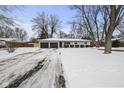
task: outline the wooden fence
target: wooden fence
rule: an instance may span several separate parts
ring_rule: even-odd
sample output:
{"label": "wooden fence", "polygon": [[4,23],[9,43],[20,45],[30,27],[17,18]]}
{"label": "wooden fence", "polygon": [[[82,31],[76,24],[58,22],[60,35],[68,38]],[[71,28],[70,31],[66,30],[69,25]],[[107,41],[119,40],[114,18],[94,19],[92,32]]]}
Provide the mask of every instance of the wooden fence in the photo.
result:
{"label": "wooden fence", "polygon": [[10,42],[6,42],[6,45],[9,47],[13,48],[26,47],[34,47],[34,44],[32,43],[20,42],[12,42],[8,41]]}

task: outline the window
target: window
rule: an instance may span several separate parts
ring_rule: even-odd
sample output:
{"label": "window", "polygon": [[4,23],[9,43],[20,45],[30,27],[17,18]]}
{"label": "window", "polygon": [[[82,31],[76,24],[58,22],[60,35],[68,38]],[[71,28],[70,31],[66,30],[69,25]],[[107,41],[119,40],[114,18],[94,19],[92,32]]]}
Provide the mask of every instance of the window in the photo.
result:
{"label": "window", "polygon": [[76,44],[77,44],[77,42],[73,43]]}
{"label": "window", "polygon": [[84,44],[87,44],[87,42],[84,42]]}
{"label": "window", "polygon": [[80,45],[75,45],[76,48],[80,47],[78,46]]}

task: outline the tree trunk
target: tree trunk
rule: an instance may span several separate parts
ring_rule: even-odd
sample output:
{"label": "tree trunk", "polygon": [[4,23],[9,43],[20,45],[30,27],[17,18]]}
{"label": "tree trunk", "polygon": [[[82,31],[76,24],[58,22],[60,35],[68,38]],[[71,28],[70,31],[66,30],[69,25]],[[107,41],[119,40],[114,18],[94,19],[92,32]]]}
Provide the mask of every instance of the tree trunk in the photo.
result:
{"label": "tree trunk", "polygon": [[96,27],[97,29],[97,40],[96,43],[97,41],[96,46],[98,49],[100,46],[99,34],[98,26]]}
{"label": "tree trunk", "polygon": [[53,38],[53,31],[52,29],[50,37]]}
{"label": "tree trunk", "polygon": [[112,34],[108,34],[105,38],[105,48],[104,53],[106,54],[111,53],[111,48],[112,44],[111,37],[112,39]]}
{"label": "tree trunk", "polygon": [[112,41],[111,43],[112,34],[115,29],[116,23],[116,6],[113,5],[109,7],[111,7],[110,21],[110,24],[106,33],[104,34],[106,34],[105,41],[105,48],[104,53],[106,54],[111,53]]}
{"label": "tree trunk", "polygon": [[92,46],[96,46],[96,41],[94,37],[92,37]]}

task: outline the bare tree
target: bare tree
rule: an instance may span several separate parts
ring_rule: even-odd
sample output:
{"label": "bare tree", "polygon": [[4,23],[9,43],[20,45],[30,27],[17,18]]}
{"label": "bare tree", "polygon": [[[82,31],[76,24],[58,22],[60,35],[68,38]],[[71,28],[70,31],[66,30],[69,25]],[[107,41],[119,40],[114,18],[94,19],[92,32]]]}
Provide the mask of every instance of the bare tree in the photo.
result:
{"label": "bare tree", "polygon": [[[124,13],[124,6],[118,5],[101,6],[85,6],[81,5],[79,6],[72,6],[73,9],[77,9],[79,14],[82,18],[82,20],[81,18],[82,22],[81,25],[86,28],[86,29],[90,34],[92,38],[92,42],[97,46],[101,45],[100,44],[100,40],[101,42],[105,36],[105,51],[103,52],[107,53],[111,53],[111,41],[112,35],[115,30],[117,27],[118,26],[119,26],[123,19]],[[96,42],[96,38],[98,42],[97,44]],[[102,33],[102,34],[100,37],[100,33]],[[96,37],[95,35],[96,32]],[[101,37],[101,39],[99,38]]]}
{"label": "bare tree", "polygon": [[37,31],[39,36],[39,38],[48,38],[48,17],[45,13],[45,12],[40,13],[42,14],[39,13],[36,18],[32,18],[34,19],[30,21],[34,22],[33,23],[32,30]]}
{"label": "bare tree", "polygon": [[[101,29],[99,25],[100,25],[99,14],[100,16],[100,6],[91,6],[91,10],[92,8],[91,13],[92,18],[91,22],[92,20],[95,26],[94,27],[94,32],[96,32],[96,39],[97,37],[96,47],[100,47],[101,42],[100,38],[100,34],[99,34]],[[102,38],[101,37],[101,39],[102,39]]]}
{"label": "bare tree", "polygon": [[84,39],[91,40],[91,37],[89,32],[86,32],[88,31],[84,28],[83,27],[83,26],[78,25],[77,34],[78,32],[78,38]]}
{"label": "bare tree", "polygon": [[111,6],[106,6],[105,9],[105,11],[103,12],[107,13],[108,17],[109,17],[108,20],[108,25],[106,22],[107,25],[105,33],[105,48],[104,53],[109,54],[107,53],[111,53],[111,49],[112,43],[111,41],[112,35],[115,30],[115,29],[120,23],[123,18],[124,14],[124,6],[118,5],[119,6],[113,5],[109,5]]}
{"label": "bare tree", "polygon": [[14,26],[15,23],[12,19],[5,16],[1,14],[0,15],[0,26]]}
{"label": "bare tree", "polygon": [[14,34],[14,30],[11,28],[7,26],[3,27],[4,26],[0,27],[0,37],[3,38],[13,38],[15,33]]}
{"label": "bare tree", "polygon": [[70,30],[71,30],[69,33],[69,38],[76,38],[77,36],[76,31],[77,33],[77,25],[75,21],[71,22],[69,22],[70,26]]}
{"label": "bare tree", "polygon": [[13,19],[11,15],[12,15],[12,11],[16,10],[14,9],[19,9],[19,6],[13,5],[0,5],[0,25],[2,26],[6,26],[4,25],[9,26],[14,26],[16,24]]}
{"label": "bare tree", "polygon": [[22,41],[26,40],[27,36],[27,33],[24,29],[16,27],[15,30],[15,37]]}
{"label": "bare tree", "polygon": [[53,33],[56,33],[60,28],[60,23],[61,23],[56,15],[50,15],[49,21],[50,33],[51,31],[50,35],[51,39],[53,37]]}
{"label": "bare tree", "polygon": [[34,30],[38,32],[38,36],[42,39],[50,37],[52,38],[54,33],[58,33],[56,32],[59,31],[61,27],[61,22],[57,16],[58,15],[50,15],[50,16],[46,14],[45,13],[45,12],[40,13],[42,14],[39,13],[35,19],[34,17],[32,21],[33,23],[32,30]]}
{"label": "bare tree", "polygon": [[119,30],[122,36],[123,35],[124,37],[124,22],[121,22],[123,23],[119,23],[121,24],[117,26],[117,30]]}
{"label": "bare tree", "polygon": [[[93,12],[93,9],[92,9],[93,7],[92,6],[83,6],[83,5],[79,5],[77,6],[77,5],[72,6],[72,9],[75,9],[78,10],[79,16],[82,23],[79,23],[80,25],[83,26],[84,28],[86,28],[87,31],[90,35],[92,39],[93,45],[96,45],[96,38],[95,38],[94,31],[95,29],[94,28],[95,26],[94,26],[94,23],[95,21],[97,22],[96,19],[97,19],[97,15],[96,18],[93,19],[93,17],[96,17],[92,15]],[[95,10],[94,10],[95,11]],[[97,13],[97,12],[96,13]],[[95,19],[95,20],[94,19]],[[97,26],[96,27],[97,27]]]}
{"label": "bare tree", "polygon": [[76,22],[77,21],[69,22],[70,25],[71,23],[71,30],[69,34],[70,34],[70,38],[79,38],[86,39],[90,39],[90,35],[88,31],[87,31],[85,27],[82,23],[80,19],[78,23],[78,21]]}
{"label": "bare tree", "polygon": [[59,38],[67,38],[68,37],[66,33],[62,31],[59,31]]}

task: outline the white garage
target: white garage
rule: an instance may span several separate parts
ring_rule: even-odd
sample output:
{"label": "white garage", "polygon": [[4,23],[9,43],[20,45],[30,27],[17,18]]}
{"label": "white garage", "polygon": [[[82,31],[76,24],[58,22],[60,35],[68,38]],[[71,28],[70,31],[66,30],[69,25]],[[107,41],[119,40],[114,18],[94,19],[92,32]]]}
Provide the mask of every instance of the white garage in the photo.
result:
{"label": "white garage", "polygon": [[81,39],[62,39],[58,38],[60,39],[54,38],[49,38],[47,39],[40,39],[39,42],[40,48],[78,48],[89,47],[91,43],[91,40]]}

